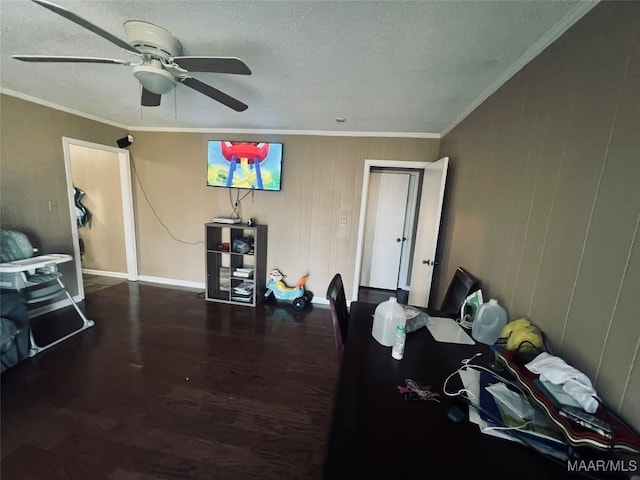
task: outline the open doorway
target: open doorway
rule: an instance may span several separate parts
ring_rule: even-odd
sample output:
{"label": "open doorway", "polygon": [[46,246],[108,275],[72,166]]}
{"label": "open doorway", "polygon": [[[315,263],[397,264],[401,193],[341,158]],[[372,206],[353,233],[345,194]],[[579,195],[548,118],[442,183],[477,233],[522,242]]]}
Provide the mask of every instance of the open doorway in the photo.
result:
{"label": "open doorway", "polygon": [[396,295],[399,300],[407,300],[410,277],[410,260],[413,244],[418,194],[422,172],[419,170],[375,167],[370,169],[362,264],[359,282],[360,287],[359,298],[362,299],[364,293],[370,295],[379,291],[382,296]]}
{"label": "open doorway", "polygon": [[[371,209],[377,209],[374,204],[369,205],[369,189],[375,187],[376,171],[388,172],[399,171],[418,172],[419,178],[415,191],[415,201],[410,200],[410,196],[396,187],[395,196],[407,199],[406,205],[414,209],[404,214],[404,229],[400,235],[396,232],[387,232],[391,242],[387,245],[410,243],[410,247],[405,249],[406,271],[397,275],[398,285],[405,283],[408,290],[408,298],[405,303],[426,307],[428,304],[434,267],[437,263],[436,253],[449,157],[445,157],[435,162],[415,162],[376,160],[365,160],[359,224],[353,287],[352,300],[360,299],[360,288],[363,270],[370,267],[365,265],[365,241],[367,230],[371,228]],[[393,290],[393,279],[388,292],[394,293],[403,299],[407,291],[402,288]],[[390,263],[383,248],[383,255],[373,256],[373,262]],[[380,220],[382,224],[381,232],[385,233],[386,220]],[[406,225],[406,219],[411,219],[413,223],[409,229]]]}
{"label": "open doorway", "polygon": [[72,214],[72,233],[74,241],[74,254],[80,295],[84,297],[85,293],[84,276],[94,279],[98,277],[130,280],[134,281],[138,279],[132,192],[128,150],[121,149],[64,137],[63,141],[70,210]]}

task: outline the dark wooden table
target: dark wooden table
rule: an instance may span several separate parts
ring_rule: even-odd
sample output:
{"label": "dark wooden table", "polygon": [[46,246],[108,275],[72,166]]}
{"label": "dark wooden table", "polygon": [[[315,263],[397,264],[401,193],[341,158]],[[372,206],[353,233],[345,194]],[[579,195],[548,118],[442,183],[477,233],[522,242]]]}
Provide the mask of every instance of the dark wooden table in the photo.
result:
{"label": "dark wooden table", "polygon": [[[404,358],[399,361],[391,358],[391,348],[380,346],[371,334],[375,304],[352,302],[350,309],[350,324],[335,401],[333,422],[331,426],[324,467],[323,478],[330,480],[362,478],[372,479],[435,478],[500,478],[539,479],[574,478],[564,463],[555,463],[526,446],[481,433],[478,426],[466,420],[456,424],[447,419],[447,411],[457,405],[466,413],[469,408],[461,401],[442,395],[443,381],[461,365],[460,361],[480,351],[488,364],[492,354],[486,345],[458,345],[436,342],[425,327],[407,335]],[[414,402],[405,401],[397,389],[408,377],[441,393],[441,403],[420,401]],[[456,374],[457,383],[450,383],[448,390],[456,389],[461,385]]]}

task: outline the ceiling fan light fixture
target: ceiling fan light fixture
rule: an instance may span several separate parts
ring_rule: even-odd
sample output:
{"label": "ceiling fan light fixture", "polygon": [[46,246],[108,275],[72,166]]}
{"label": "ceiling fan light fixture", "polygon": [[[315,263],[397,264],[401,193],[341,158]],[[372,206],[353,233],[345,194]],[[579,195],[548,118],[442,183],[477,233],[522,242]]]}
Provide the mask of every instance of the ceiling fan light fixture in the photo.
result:
{"label": "ceiling fan light fixture", "polygon": [[173,75],[163,69],[148,65],[141,65],[133,68],[133,73],[136,78],[144,88],[153,93],[160,95],[168,93],[176,86],[177,82]]}

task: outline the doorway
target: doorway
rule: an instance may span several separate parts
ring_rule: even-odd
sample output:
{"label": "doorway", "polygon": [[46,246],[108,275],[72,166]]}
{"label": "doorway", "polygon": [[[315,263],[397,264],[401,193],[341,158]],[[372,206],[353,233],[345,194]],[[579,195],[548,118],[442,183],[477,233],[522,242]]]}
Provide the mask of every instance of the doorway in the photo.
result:
{"label": "doorway", "polygon": [[360,279],[360,287],[388,290],[394,291],[398,289],[408,290],[409,282],[409,263],[412,244],[413,232],[420,175],[419,171],[375,167],[370,172],[363,251],[362,269]]}
{"label": "doorway", "polygon": [[[63,137],[63,144],[74,248],[74,257],[78,282],[78,289],[82,299],[85,295],[83,273],[87,273],[136,281],[138,277],[131,180],[128,150]],[[90,199],[88,208],[91,218],[88,225],[79,228],[77,209],[78,198],[82,198],[81,207],[87,207],[84,202]],[[83,255],[91,257],[86,269]],[[82,244],[89,251],[82,252]],[[77,195],[78,190],[86,195]],[[88,242],[81,241],[82,236]]]}
{"label": "doorway", "polygon": [[444,157],[435,162],[414,162],[379,160],[365,160],[355,265],[352,300],[359,299],[360,281],[363,265],[363,257],[366,226],[369,207],[368,203],[372,172],[379,168],[386,169],[418,171],[421,179],[416,189],[416,198],[415,209],[408,217],[414,220],[414,227],[407,230],[406,240],[411,242],[411,248],[407,248],[407,269],[411,272],[406,275],[409,290],[408,303],[417,306],[428,306],[433,270],[436,264],[436,253],[449,157]]}

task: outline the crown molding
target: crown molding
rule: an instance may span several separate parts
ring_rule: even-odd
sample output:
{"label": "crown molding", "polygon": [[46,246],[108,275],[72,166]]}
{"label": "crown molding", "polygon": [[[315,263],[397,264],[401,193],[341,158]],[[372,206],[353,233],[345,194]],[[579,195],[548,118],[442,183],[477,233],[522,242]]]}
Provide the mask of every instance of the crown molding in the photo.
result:
{"label": "crown molding", "polygon": [[440,134],[434,133],[406,132],[380,132],[358,131],[334,131],[312,130],[263,129],[245,129],[213,128],[184,128],[162,127],[141,127],[129,126],[130,132],[153,132],[176,133],[203,133],[226,134],[247,134],[270,135],[292,135],[356,137],[425,138],[440,139]]}
{"label": "crown molding", "polygon": [[265,129],[250,129],[210,128],[189,128],[167,127],[145,127],[125,125],[69,108],[47,101],[5,88],[0,88],[0,93],[71,114],[133,132],[181,133],[243,134],[272,135],[330,136],[335,137],[368,137],[391,138],[408,138],[441,139],[440,134],[434,133],[410,132],[380,132],[358,131],[333,131],[311,130]]}

